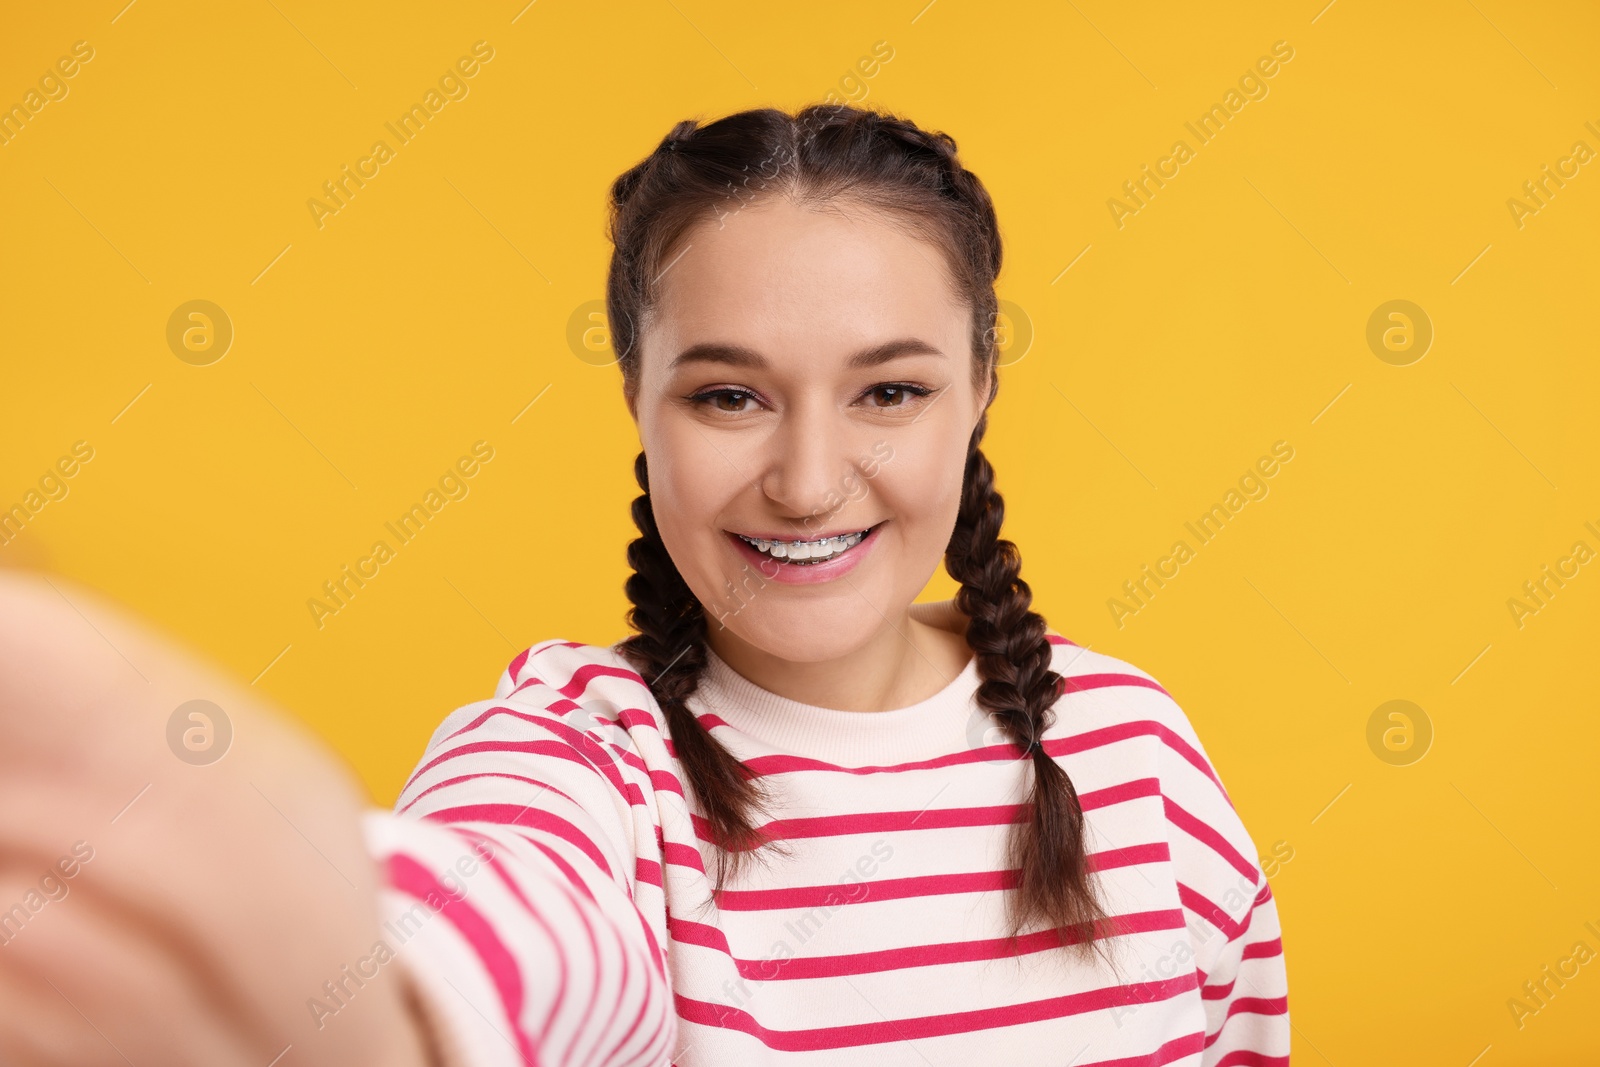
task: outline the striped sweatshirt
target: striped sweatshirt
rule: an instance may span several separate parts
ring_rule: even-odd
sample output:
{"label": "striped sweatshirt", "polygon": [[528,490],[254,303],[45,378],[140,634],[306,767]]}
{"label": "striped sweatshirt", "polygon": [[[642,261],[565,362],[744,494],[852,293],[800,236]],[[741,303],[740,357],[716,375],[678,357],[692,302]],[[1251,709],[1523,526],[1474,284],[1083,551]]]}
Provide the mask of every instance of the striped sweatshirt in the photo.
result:
{"label": "striped sweatshirt", "polygon": [[[707,647],[708,664],[689,708],[766,786],[773,803],[764,829],[774,840],[712,899],[717,858],[657,703],[618,648],[549,639],[514,657],[491,698],[462,706],[440,724],[392,811],[369,810],[363,830],[382,871],[382,939],[355,969],[369,976],[392,961],[407,983],[448,1067],[677,1065],[982,1067],[1019,1063],[1106,1067],[1287,1065],[1290,1045],[1285,966],[1275,901],[1253,843],[1185,713],[1148,673],[1052,634],[1053,668],[1065,679],[1043,747],[1070,774],[1084,810],[1091,869],[1120,932],[1108,942],[1111,964],[1069,953],[1046,930],[1008,939],[1006,903],[1018,883],[1004,856],[1010,824],[1024,816],[1033,765],[976,704],[977,659],[937,693],[909,707],[870,714],[809,706],[755,686]],[[311,1010],[328,1027],[360,983],[348,972]]]}

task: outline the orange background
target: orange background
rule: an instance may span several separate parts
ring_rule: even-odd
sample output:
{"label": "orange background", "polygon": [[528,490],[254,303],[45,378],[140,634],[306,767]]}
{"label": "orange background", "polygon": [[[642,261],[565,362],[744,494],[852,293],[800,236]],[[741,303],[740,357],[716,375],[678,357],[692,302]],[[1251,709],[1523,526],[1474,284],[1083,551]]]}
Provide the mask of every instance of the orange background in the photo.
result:
{"label": "orange background", "polygon": [[[1600,550],[1594,329],[1600,165],[1572,153],[1600,151],[1600,15],[1591,3],[1537,3],[1121,5],[823,4],[765,9],[708,0],[332,7],[295,0],[239,5],[112,0],[9,11],[0,34],[0,105],[40,103],[0,147],[6,254],[0,258],[0,507],[39,501],[0,562],[51,567],[108,591],[218,660],[318,729],[388,804],[444,714],[486,694],[515,651],[550,636],[605,644],[622,636],[634,436],[612,367],[584,344],[586,306],[603,296],[606,185],[680,119],[836,97],[886,107],[951,134],[996,198],[1007,243],[1008,358],[987,441],[1038,606],[1061,633],[1151,671],[1186,707],[1268,865],[1285,930],[1296,1063],[1501,1067],[1592,1063],[1600,1042],[1600,963],[1583,963],[1535,1012],[1522,987],[1584,943],[1599,953],[1600,863],[1595,851],[1600,566],[1571,552]],[[416,537],[320,628],[306,602],[359,558],[479,440],[494,451]],[[408,144],[386,130],[481,40],[492,53]],[[1206,544],[1186,530],[1281,441],[1294,451]],[[216,338],[167,339],[173,312],[194,299],[219,307],[234,336],[219,360]],[[337,213],[307,207],[382,138],[395,150]],[[1194,552],[1140,605],[1123,591],[1183,539]],[[1509,606],[1548,563],[1571,574],[1533,613]],[[1187,128],[1237,88],[1225,126],[1204,142]],[[79,440],[94,452],[73,474],[28,497]],[[1136,202],[1123,189],[1148,166],[1169,176]],[[80,40],[93,52],[68,78],[47,79]],[[1408,720],[1372,719],[1392,700],[1409,701]]]}

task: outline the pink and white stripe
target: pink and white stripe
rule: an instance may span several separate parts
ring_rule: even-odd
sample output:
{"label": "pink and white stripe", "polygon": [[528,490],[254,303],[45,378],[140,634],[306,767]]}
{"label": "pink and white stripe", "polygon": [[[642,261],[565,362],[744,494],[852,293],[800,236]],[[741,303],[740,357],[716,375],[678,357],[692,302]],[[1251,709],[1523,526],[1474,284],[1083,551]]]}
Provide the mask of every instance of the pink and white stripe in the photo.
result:
{"label": "pink and white stripe", "polygon": [[369,812],[368,841],[389,875],[382,906],[387,929],[407,934],[396,955],[446,1044],[451,1067],[678,1065],[917,1065],[1060,1062],[1082,1067],[1288,1065],[1286,972],[1275,902],[1252,841],[1186,715],[1154,678],[1121,661],[1054,637],[1054,668],[1066,678],[1044,749],[1070,773],[1085,810],[1092,867],[1118,925],[1112,968],[1065,954],[1047,931],[1006,940],[1005,902],[1017,884],[1003,857],[1008,826],[1023,813],[1030,764],[986,725],[974,702],[975,663],[936,695],[910,708],[867,714],[806,707],[754,687],[713,654],[691,709],[773,792],[775,820],[766,827],[786,851],[756,859],[713,901],[707,873],[716,859],[650,692],[616,649],[552,639],[513,659],[491,699],[460,707],[438,729],[392,812]]}

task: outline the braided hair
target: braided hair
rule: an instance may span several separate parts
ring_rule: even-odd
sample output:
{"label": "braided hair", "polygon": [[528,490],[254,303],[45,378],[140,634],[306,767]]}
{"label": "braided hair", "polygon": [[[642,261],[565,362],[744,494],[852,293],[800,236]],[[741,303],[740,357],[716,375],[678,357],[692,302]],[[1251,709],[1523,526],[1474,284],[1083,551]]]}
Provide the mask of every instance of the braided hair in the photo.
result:
{"label": "braided hair", "polygon": [[[639,327],[654,308],[656,277],[691,227],[725,219],[759,197],[785,194],[807,204],[841,198],[888,213],[945,251],[955,285],[972,306],[973,385],[992,402],[998,388],[995,280],[1001,268],[1001,241],[993,203],[979,179],[958,160],[954,138],[892,115],[848,105],[812,105],[793,114],[773,108],[749,109],[704,125],[690,119],[676,124],[652,154],[619,176],[611,187],[608,234],[614,246],[607,279],[607,311],[625,394],[631,405],[639,390]],[[1004,511],[992,466],[978,446],[988,424],[985,410],[970,438],[957,520],[945,552],[945,569],[960,585],[954,605],[969,620],[966,634],[982,679],[975,698],[1032,764],[1032,786],[1008,840],[1008,863],[1018,874],[1017,891],[1007,895],[1012,939],[1032,924],[1056,931],[1063,946],[1098,951],[1117,928],[1102,904],[1088,859],[1083,811],[1071,779],[1041,743],[1065,681],[1053,669],[1045,619],[1033,611],[1016,544],[1000,537]],[[619,645],[656,697],[712,841],[719,846],[718,883],[765,845],[782,849],[757,824],[771,800],[764,784],[710,734],[687,706],[706,664],[707,616],[663,546],[652,510],[645,454],[638,454],[634,474],[642,491],[631,507],[640,536],[628,545],[631,636]]]}

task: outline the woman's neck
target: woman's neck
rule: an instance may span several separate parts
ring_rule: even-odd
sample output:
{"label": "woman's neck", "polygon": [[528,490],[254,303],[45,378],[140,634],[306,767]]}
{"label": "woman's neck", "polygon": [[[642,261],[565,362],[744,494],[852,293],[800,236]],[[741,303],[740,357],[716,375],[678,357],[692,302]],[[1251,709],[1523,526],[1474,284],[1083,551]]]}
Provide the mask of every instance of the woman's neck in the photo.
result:
{"label": "woman's neck", "polygon": [[965,639],[965,618],[947,603],[914,605],[897,619],[889,618],[868,642],[838,657],[814,661],[793,661],[750,644],[728,630],[714,631],[707,637],[712,649],[737,673],[769,692],[812,706],[863,712],[890,710],[913,705],[939,692],[962,671],[973,655]]}

